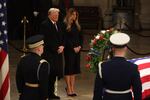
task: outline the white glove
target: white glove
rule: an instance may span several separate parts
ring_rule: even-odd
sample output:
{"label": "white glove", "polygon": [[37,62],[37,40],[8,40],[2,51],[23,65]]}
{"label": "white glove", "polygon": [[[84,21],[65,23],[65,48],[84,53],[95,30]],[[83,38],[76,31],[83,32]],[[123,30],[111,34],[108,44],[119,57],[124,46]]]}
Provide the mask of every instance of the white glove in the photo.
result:
{"label": "white glove", "polygon": [[36,18],[37,16],[39,13],[40,12],[34,11],[33,14]]}

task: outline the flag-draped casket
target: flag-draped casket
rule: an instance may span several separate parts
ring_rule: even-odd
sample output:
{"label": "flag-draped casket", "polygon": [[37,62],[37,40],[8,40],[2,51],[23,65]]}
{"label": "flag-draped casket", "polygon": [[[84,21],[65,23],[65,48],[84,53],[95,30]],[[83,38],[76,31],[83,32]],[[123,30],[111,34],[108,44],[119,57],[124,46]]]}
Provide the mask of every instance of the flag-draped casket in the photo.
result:
{"label": "flag-draped casket", "polygon": [[150,56],[148,57],[139,58],[128,60],[138,65],[138,67],[140,74],[142,85],[142,99],[144,100],[144,99],[149,97],[150,99]]}

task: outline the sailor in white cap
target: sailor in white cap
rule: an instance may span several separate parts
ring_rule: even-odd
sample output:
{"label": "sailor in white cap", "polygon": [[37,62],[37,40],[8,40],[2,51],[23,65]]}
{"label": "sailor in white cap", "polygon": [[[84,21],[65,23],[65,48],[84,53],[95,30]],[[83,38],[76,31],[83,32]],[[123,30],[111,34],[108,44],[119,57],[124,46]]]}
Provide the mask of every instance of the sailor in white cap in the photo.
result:
{"label": "sailor in white cap", "polygon": [[43,52],[43,46],[44,42],[43,37],[42,35],[34,35],[36,36],[29,37],[27,40],[27,44],[29,52],[29,53],[25,55],[25,56],[21,58],[20,62],[18,64],[16,74],[16,82],[18,91],[20,95],[20,96],[19,100],[48,100],[48,84],[50,67],[48,62],[40,57]]}
{"label": "sailor in white cap", "polygon": [[[116,33],[110,36],[110,43],[112,44],[113,52],[114,56],[109,60],[105,62],[99,64],[99,70],[96,76],[94,91],[94,95],[93,100],[133,100],[132,97],[132,93],[133,90],[133,92],[134,100],[142,100],[142,95],[141,97],[142,91],[142,89],[140,77],[138,69],[138,66],[130,62],[125,59],[126,47],[126,46],[130,40],[130,38],[127,34],[123,33]],[[132,86],[132,91],[130,90]]]}
{"label": "sailor in white cap", "polygon": [[120,48],[125,46],[129,43],[130,39],[130,38],[127,34],[123,33],[117,33],[110,36],[110,43],[114,46],[119,48],[120,46]]}

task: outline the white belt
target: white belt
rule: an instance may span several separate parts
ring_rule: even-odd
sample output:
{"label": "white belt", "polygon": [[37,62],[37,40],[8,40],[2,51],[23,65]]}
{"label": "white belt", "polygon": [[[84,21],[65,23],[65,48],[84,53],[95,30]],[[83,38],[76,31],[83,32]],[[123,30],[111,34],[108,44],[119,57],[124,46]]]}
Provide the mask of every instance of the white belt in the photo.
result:
{"label": "white belt", "polygon": [[132,92],[131,91],[130,89],[123,91],[116,91],[108,89],[105,89],[105,92],[113,94],[124,94]]}
{"label": "white belt", "polygon": [[39,84],[35,84],[26,82],[25,85],[29,87],[38,88],[39,86]]}

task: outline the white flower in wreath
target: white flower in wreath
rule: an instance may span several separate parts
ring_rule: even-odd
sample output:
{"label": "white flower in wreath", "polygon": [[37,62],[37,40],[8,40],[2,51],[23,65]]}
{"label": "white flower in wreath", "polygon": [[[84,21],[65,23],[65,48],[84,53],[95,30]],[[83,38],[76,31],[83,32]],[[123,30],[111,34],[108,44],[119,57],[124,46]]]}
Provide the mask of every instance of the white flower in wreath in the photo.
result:
{"label": "white flower in wreath", "polygon": [[101,33],[104,34],[107,32],[104,30],[102,30]]}
{"label": "white flower in wreath", "polygon": [[95,38],[98,40],[100,37],[99,33]]}

